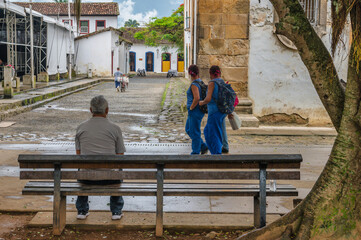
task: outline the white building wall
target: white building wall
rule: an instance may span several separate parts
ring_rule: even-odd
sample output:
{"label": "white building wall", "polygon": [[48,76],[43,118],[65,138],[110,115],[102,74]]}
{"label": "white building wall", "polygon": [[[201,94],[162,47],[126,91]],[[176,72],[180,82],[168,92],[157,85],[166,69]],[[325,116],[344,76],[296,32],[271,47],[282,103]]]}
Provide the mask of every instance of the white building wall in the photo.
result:
{"label": "white building wall", "polygon": [[74,45],[74,37],[72,34],[71,40],[68,29],[59,26],[55,24],[47,23],[47,57],[48,75],[54,75],[58,73],[62,74],[67,72],[67,53],[73,53],[74,48],[73,43]]}
{"label": "white building wall", "polygon": [[111,36],[111,30],[106,32],[100,33],[89,37],[78,40],[76,40],[75,44],[75,48],[76,68],[77,74],[86,74],[90,63],[92,66],[92,70],[93,76],[111,76],[111,53],[112,49]]}
{"label": "white building wall", "polygon": [[[275,113],[298,114],[302,117],[309,120],[309,125],[320,125],[327,124],[331,122],[321,102],[313,85],[308,72],[297,51],[285,47],[278,39],[274,33],[273,16],[273,5],[268,1],[251,0],[250,13],[250,42],[249,65],[249,95],[254,104],[253,109],[255,116],[262,116]],[[344,56],[336,57],[335,63],[341,78],[346,79],[347,71],[347,50]],[[330,21],[328,21],[327,34],[322,39],[328,48],[330,48]],[[345,41],[347,45],[347,35]]]}
{"label": "white building wall", "polygon": [[172,47],[163,52],[162,48],[165,46],[163,45],[156,47],[152,47],[146,46],[143,44],[133,44],[130,50],[130,52],[135,52],[136,54],[136,64],[135,69],[146,69],[146,53],[149,52],[153,52],[154,54],[154,72],[157,73],[161,73],[162,71],[162,53],[170,53],[171,55],[171,69],[173,70],[177,70],[178,66],[177,57],[178,51],[177,53],[177,48]]}
{"label": "white building wall", "polygon": [[[81,16],[80,20],[88,20],[89,22],[89,33],[97,31],[96,30],[96,20],[104,20],[106,21],[105,26],[105,28],[109,27],[118,28],[117,16]],[[75,18],[76,17],[71,17],[73,23],[73,27],[76,32],[76,30],[77,24]],[[66,16],[59,16],[59,21],[67,20],[70,19]],[[58,17],[53,17],[56,18]]]}
{"label": "white building wall", "polygon": [[118,49],[119,55],[118,53],[119,59],[119,64],[120,72],[124,73],[125,74],[129,73],[129,50],[131,45],[125,42],[122,42]]}

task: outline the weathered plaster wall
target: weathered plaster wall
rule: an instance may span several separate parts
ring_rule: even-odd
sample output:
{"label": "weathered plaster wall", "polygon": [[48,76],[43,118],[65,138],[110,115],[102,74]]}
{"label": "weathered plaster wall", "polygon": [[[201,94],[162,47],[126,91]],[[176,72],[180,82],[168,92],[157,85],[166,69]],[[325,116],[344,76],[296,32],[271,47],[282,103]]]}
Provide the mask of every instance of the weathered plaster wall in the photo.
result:
{"label": "weathered plaster wall", "polygon": [[[324,108],[310,79],[309,74],[300,57],[297,51],[287,48],[281,43],[273,32],[274,28],[273,21],[273,6],[269,1],[263,0],[260,2],[257,0],[251,0],[250,5],[250,42],[249,65],[249,95],[253,102],[253,111],[256,116],[263,116],[276,113],[297,114],[308,121],[310,125],[321,125],[330,124],[330,120],[327,113]],[[344,78],[348,71],[337,57],[336,66],[338,68],[341,78]],[[330,35],[326,35],[321,39],[329,46]],[[329,33],[329,25],[327,29]]]}
{"label": "weathered plaster wall", "polygon": [[135,52],[136,54],[136,64],[135,69],[146,69],[145,62],[146,64],[146,53],[149,52],[153,52],[154,54],[154,72],[157,73],[161,73],[162,71],[162,53],[166,52],[172,54],[171,55],[171,69],[173,70],[177,70],[177,48],[168,48],[167,51],[163,51],[162,49],[162,45],[158,47],[152,47],[146,46],[143,44],[133,44],[131,47],[130,52]]}
{"label": "weathered plaster wall", "polygon": [[[111,76],[111,53],[112,49],[111,36],[111,31],[107,31],[99,34],[94,35],[88,38],[84,38],[79,40],[76,40],[75,45],[75,51],[77,55],[76,59],[77,71],[78,74],[86,74],[88,69],[88,64],[91,63],[93,71],[92,72],[94,76]],[[114,56],[114,60],[116,59]]]}
{"label": "weathered plaster wall", "polygon": [[[97,31],[96,30],[96,20],[104,20],[106,21],[105,26],[106,24],[105,28],[111,27],[116,28],[118,28],[117,16],[81,16],[80,20],[88,20],[89,22],[89,33]],[[73,24],[73,28],[76,29],[77,25],[76,22],[75,17],[72,16],[71,19]],[[59,21],[67,20],[70,19],[66,16],[59,16]],[[52,17],[55,18],[57,17]],[[82,35],[81,33],[80,36]]]}

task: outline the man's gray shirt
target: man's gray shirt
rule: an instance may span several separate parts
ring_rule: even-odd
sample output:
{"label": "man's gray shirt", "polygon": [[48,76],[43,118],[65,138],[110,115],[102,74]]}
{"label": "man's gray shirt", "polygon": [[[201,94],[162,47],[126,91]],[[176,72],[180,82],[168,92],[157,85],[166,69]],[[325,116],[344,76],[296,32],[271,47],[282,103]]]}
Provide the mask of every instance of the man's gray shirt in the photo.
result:
{"label": "man's gray shirt", "polygon": [[102,117],[92,117],[92,118],[84,122],[79,125],[76,131],[76,135],[75,140],[76,150],[80,150],[80,154],[85,155],[99,155],[101,154],[108,155],[124,153],[126,151],[120,127],[110,121],[106,118]]}

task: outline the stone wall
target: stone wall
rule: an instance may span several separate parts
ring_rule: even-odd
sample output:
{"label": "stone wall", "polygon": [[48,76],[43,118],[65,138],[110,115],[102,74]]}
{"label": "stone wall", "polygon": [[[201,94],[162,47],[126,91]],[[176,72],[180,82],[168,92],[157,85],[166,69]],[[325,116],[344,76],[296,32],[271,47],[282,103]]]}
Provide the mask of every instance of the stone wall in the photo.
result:
{"label": "stone wall", "polygon": [[248,27],[249,17],[249,0],[198,0],[198,38],[197,63],[200,68],[202,79],[209,80],[208,70],[211,65],[217,65],[221,66],[223,78],[231,83],[233,88],[237,91],[239,97],[248,97],[248,64],[249,42],[249,31]]}

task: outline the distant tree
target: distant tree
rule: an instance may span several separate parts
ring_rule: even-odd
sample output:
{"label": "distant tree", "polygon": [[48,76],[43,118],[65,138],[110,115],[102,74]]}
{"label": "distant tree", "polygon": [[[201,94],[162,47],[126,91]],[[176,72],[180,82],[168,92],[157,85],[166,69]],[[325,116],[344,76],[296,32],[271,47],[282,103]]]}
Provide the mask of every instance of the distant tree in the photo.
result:
{"label": "distant tree", "polygon": [[67,3],[69,1],[67,0],[53,0],[57,3]]}
{"label": "distant tree", "polygon": [[179,52],[183,52],[184,46],[184,6],[182,3],[176,11],[174,11],[172,15],[168,17],[158,18],[156,17],[152,19],[150,23],[147,24],[145,29],[134,34],[134,38],[141,40],[144,40],[146,45],[151,46],[157,46],[165,40],[169,42],[177,47]]}
{"label": "distant tree", "polygon": [[138,20],[134,20],[130,19],[129,20],[125,22],[124,27],[127,27],[130,28],[128,27],[137,28],[141,25],[136,21]]}

